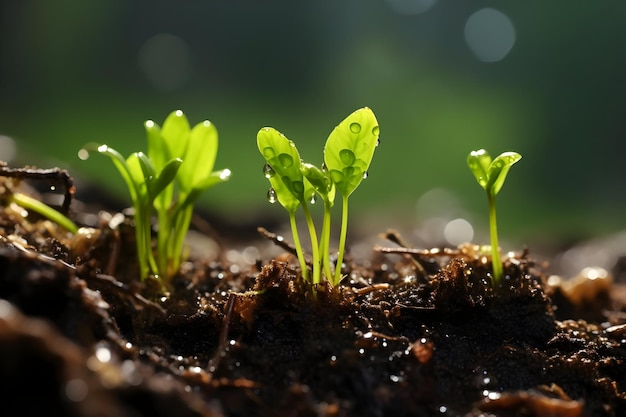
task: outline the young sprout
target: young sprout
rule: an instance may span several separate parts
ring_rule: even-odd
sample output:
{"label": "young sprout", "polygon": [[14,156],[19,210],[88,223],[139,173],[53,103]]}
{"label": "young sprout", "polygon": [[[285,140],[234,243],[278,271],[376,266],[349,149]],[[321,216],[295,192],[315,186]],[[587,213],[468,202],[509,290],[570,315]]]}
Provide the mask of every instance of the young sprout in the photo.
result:
{"label": "young sprout", "polygon": [[492,257],[493,281],[494,286],[500,283],[503,273],[503,266],[501,262],[497,232],[495,198],[504,183],[510,167],[521,159],[521,155],[515,152],[504,152],[498,156],[493,160],[486,150],[480,149],[469,154],[467,161],[469,167],[481,187],[486,190],[489,208],[489,219]]}
{"label": "young sprout", "polygon": [[[298,207],[302,206],[311,238],[313,263],[313,284],[321,282],[321,271],[323,270],[327,280],[336,286],[341,279],[341,266],[343,262],[347,230],[348,197],[366,176],[373,154],[378,142],[379,127],[373,112],[367,107],[354,112],[339,124],[329,136],[324,149],[324,164],[321,169],[314,165],[301,161],[293,142],[272,128],[262,128],[257,136],[257,145],[266,162],[264,172],[272,186],[270,190],[270,203],[278,200],[289,213],[292,232],[302,270],[303,278],[307,280],[308,274],[296,228],[295,214]],[[330,262],[331,211],[337,189],[342,195],[343,209],[337,265],[333,274]],[[324,200],[324,213],[321,236],[319,241],[307,203],[315,193]]]}
{"label": "young sprout", "polygon": [[257,146],[266,161],[263,171],[266,178],[270,181],[271,187],[268,193],[268,200],[272,203],[277,201],[289,212],[290,225],[303,278],[308,281],[308,271],[298,233],[295,215],[298,207],[302,205],[312,244],[313,266],[313,284],[321,281],[320,261],[317,235],[308,206],[308,201],[311,201],[314,191],[310,183],[305,180],[301,168],[302,162],[294,143],[277,130],[269,127],[260,130],[257,135]]}
{"label": "young sprout", "polygon": [[341,268],[343,261],[347,233],[348,211],[348,198],[352,193],[367,176],[374,151],[379,142],[379,126],[376,118],[371,109],[365,107],[354,112],[345,119],[332,131],[327,140],[324,150],[324,161],[333,183],[342,195],[342,218],[337,265],[332,283],[336,285],[341,279]]}
{"label": "young sprout", "polygon": [[218,149],[218,133],[215,125],[207,120],[196,125],[192,129],[183,111],[173,111],[166,119],[162,128],[152,121],[145,122],[148,144],[148,155],[157,169],[165,169],[172,159],[179,159],[183,161],[173,183],[168,184],[156,198],[153,205],[157,213],[158,226],[157,251],[159,262],[159,271],[167,277],[171,277],[177,273],[183,258],[184,240],[190,225],[193,212],[193,206],[202,192],[221,182],[228,180],[231,174],[229,169],[213,171]]}
{"label": "young sprout", "polygon": [[19,192],[10,193],[8,200],[24,208],[35,212],[55,223],[61,226],[65,229],[73,234],[78,233],[78,228],[74,222],[60,212],[47,205],[39,200]]}
{"label": "young sprout", "polygon": [[[89,144],[83,150],[88,151],[96,151],[110,158],[127,185],[133,205],[139,266],[142,279],[151,274],[169,279],[177,273],[183,258],[183,243],[190,224],[194,203],[202,191],[229,178],[231,170],[212,171],[217,152],[217,131],[209,121],[202,122],[192,129],[181,110],[171,113],[165,121],[162,129],[152,121],[147,121],[145,125],[148,142],[148,155],[141,152],[135,152],[126,159],[114,149],[106,145]],[[153,210],[156,210],[158,226],[156,257],[152,249],[151,221]]]}

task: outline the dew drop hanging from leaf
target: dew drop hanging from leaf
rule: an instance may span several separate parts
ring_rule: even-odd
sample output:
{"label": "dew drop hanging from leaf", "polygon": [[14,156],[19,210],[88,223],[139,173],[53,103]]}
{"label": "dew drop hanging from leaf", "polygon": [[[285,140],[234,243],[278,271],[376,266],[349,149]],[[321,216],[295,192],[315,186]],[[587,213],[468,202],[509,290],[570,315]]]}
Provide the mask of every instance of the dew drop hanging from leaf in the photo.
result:
{"label": "dew drop hanging from leaf", "polygon": [[269,203],[273,204],[277,202],[277,198],[276,191],[275,192],[274,188],[270,188],[267,193],[267,199]]}

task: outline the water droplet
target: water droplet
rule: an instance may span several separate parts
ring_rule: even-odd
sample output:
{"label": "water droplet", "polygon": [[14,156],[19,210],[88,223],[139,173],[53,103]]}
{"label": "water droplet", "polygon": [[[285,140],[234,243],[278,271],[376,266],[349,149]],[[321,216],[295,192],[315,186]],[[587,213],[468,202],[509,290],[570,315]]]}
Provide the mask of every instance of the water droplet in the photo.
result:
{"label": "water droplet", "polygon": [[350,124],[350,128],[349,126],[351,132],[357,134],[355,133],[359,133],[361,130],[361,126],[359,123],[355,122],[354,122]]}
{"label": "water droplet", "polygon": [[378,147],[380,144],[380,138],[378,138],[376,142],[376,145],[374,146]]}
{"label": "water droplet", "polygon": [[380,132],[379,126],[374,126],[372,129],[372,133],[374,136],[378,136]]}
{"label": "water droplet", "polygon": [[303,193],[304,191],[304,185],[302,182],[298,181],[292,181],[291,184],[293,191],[298,195]]}
{"label": "water droplet", "polygon": [[366,171],[364,171],[362,175],[362,179],[366,179],[368,176],[368,172]]}
{"label": "water droplet", "polygon": [[276,191],[272,188],[270,188],[267,193],[267,198],[268,202],[272,204],[276,203],[277,199]]}
{"label": "water droplet", "polygon": [[265,177],[269,179],[275,175],[275,171],[274,170],[269,164],[270,163],[266,163],[263,168],[263,173]]}
{"label": "water droplet", "polygon": [[265,147],[262,152],[264,157],[267,159],[271,159],[271,158],[275,157],[275,152],[273,148],[271,147]]}
{"label": "water droplet", "polygon": [[50,189],[51,191],[55,191],[56,190],[56,186],[52,185],[51,184]]}
{"label": "water droplet", "polygon": [[278,154],[278,158],[283,168],[288,168],[292,166],[294,162],[292,157],[288,154],[284,153]]}
{"label": "water droplet", "polygon": [[340,183],[345,180],[345,176],[344,175],[341,171],[335,170],[331,170],[330,172],[332,181],[335,183]]}
{"label": "water droplet", "polygon": [[310,199],[310,201],[309,199],[310,204],[315,204],[317,200],[317,195],[315,194],[313,194]]}
{"label": "water droplet", "polygon": [[221,180],[225,180],[229,178],[231,174],[231,170],[229,169],[225,169],[220,172],[219,177]]}
{"label": "water droplet", "polygon": [[348,166],[349,166],[353,165],[356,159],[356,158],[354,154],[351,150],[347,149],[342,149],[339,154],[342,162],[342,163]]}
{"label": "water droplet", "polygon": [[327,172],[328,170],[326,163],[324,163],[326,162],[322,163],[321,169],[323,172]]}

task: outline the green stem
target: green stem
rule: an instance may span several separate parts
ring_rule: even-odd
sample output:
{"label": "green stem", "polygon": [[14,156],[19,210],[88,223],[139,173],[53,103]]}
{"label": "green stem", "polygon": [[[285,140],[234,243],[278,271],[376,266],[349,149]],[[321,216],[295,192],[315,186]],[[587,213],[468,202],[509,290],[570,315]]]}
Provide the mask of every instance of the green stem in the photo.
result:
{"label": "green stem", "polygon": [[490,234],[492,257],[493,281],[494,286],[499,285],[503,272],[503,267],[500,256],[500,252],[498,240],[496,216],[495,198],[494,194],[487,192],[489,208]]}
{"label": "green stem", "polygon": [[342,196],[342,215],[340,237],[338,249],[338,256],[337,263],[335,269],[335,275],[333,281],[333,285],[338,285],[341,279],[341,272],[344,256],[347,233],[348,213],[348,196]]}
{"label": "green stem", "polygon": [[170,242],[170,235],[172,227],[171,224],[171,217],[167,211],[158,211],[158,223],[157,246],[157,261],[160,271],[167,271],[168,267],[168,254]]}
{"label": "green stem", "polygon": [[59,212],[39,200],[36,199],[21,193],[12,193],[12,200],[17,204],[25,209],[34,211],[64,228],[71,233],[76,234],[79,228],[68,218]]}
{"label": "green stem", "polygon": [[172,243],[167,262],[168,263],[167,278],[168,279],[172,278],[178,271],[181,264],[185,238],[190,225],[193,213],[193,205],[187,204],[175,215],[173,237],[171,235],[170,238]]}
{"label": "green stem", "polygon": [[305,281],[309,281],[308,269],[303,252],[297,229],[295,210],[289,213],[289,217],[292,234],[294,243],[296,250],[297,256],[300,264],[302,277]]}
{"label": "green stem", "polygon": [[141,207],[135,206],[134,222],[135,224],[135,235],[137,251],[137,256],[140,272],[140,279],[143,280],[149,275],[151,266],[149,266],[149,246],[146,248],[146,231],[144,217]]}
{"label": "green stem", "polygon": [[312,251],[313,278],[312,283],[315,284],[319,284],[321,281],[321,261],[319,251],[319,246],[318,242],[317,235],[313,222],[312,217],[307,205],[304,201],[302,205],[310,235]]}
{"label": "green stem", "polygon": [[322,257],[322,261],[324,272],[330,282],[332,278],[332,273],[330,267],[330,235],[331,213],[331,205],[330,201],[324,200],[324,213],[322,231],[320,243],[320,256]]}

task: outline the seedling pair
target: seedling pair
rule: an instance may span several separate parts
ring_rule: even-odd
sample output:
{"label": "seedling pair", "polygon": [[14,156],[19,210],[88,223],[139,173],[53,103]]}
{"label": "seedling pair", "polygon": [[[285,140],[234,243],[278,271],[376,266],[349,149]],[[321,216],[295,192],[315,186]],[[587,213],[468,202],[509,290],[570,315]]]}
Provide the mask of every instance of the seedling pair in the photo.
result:
{"label": "seedling pair", "polygon": [[500,255],[497,230],[495,198],[504,183],[510,167],[522,158],[520,154],[513,152],[505,152],[501,154],[493,160],[486,150],[480,149],[469,154],[467,161],[469,167],[481,187],[486,190],[489,208],[489,216],[490,234],[492,258],[493,280],[494,287],[500,283],[503,273],[503,267]]}
{"label": "seedling pair", "polygon": [[[376,147],[378,145],[379,127],[374,113],[367,107],[355,111],[335,127],[327,139],[323,154],[324,162],[321,168],[309,163],[302,161],[294,143],[274,128],[268,127],[261,129],[257,136],[257,146],[266,161],[264,172],[270,183],[271,187],[268,193],[268,200],[273,203],[277,201],[288,211],[294,243],[304,279],[316,284],[321,283],[322,270],[328,281],[337,286],[341,278],[341,266],[343,262],[347,234],[348,212],[348,198],[366,176]],[[342,196],[342,214],[337,263],[333,275],[330,262],[330,249],[331,211],[337,190]],[[312,246],[312,278],[309,278],[309,273],[297,229],[296,212],[299,207],[302,207]],[[315,200],[317,195],[322,199],[324,207],[323,222],[319,241],[308,204]]]}
{"label": "seedling pair", "polygon": [[[151,275],[170,278],[177,273],[183,258],[184,238],[189,228],[193,211],[193,205],[203,191],[229,178],[230,170],[213,171],[218,147],[218,135],[215,126],[207,120],[191,128],[187,119],[181,110],[169,114],[161,128],[151,120],[145,122],[148,145],[148,153],[138,152],[133,153],[126,159],[114,149],[106,145],[87,144],[84,151],[96,151],[110,158],[127,185],[133,203],[138,257],[142,279]],[[156,211],[158,228],[156,256],[152,249],[151,218]]]}

